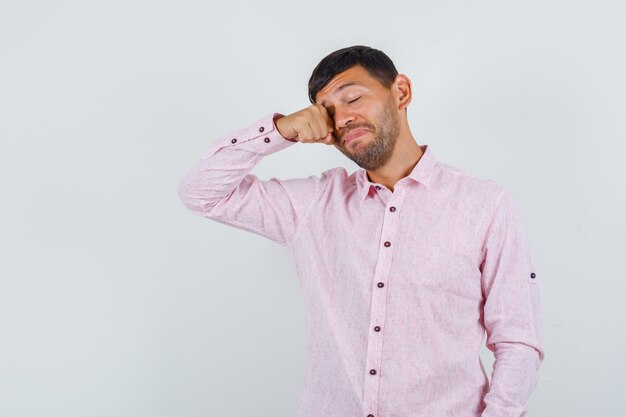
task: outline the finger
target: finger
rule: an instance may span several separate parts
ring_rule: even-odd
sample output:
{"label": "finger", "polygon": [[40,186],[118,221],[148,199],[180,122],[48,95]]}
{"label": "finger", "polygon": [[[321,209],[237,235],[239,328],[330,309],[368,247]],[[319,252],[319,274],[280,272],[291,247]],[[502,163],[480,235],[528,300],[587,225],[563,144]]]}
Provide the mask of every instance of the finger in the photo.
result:
{"label": "finger", "polygon": [[332,122],[327,111],[325,107],[321,105],[318,106],[319,112],[317,119],[320,131],[320,137],[325,137],[332,128]]}
{"label": "finger", "polygon": [[305,127],[302,130],[302,132],[303,136],[307,142],[311,142],[315,140],[317,137],[315,133],[315,129],[314,124],[310,119],[307,119],[307,123]]}
{"label": "finger", "polygon": [[335,142],[336,138],[334,134],[335,131],[334,126],[334,122],[326,112],[325,121],[325,125],[326,131],[330,134],[332,138],[332,142]]}
{"label": "finger", "polygon": [[337,138],[335,134],[335,130],[331,127],[329,127],[328,130],[328,134],[330,137],[330,143],[333,144],[337,142]]}
{"label": "finger", "polygon": [[328,131],[325,120],[322,116],[317,116],[315,119],[315,129],[316,137],[319,138],[323,140],[326,136],[328,132]]}

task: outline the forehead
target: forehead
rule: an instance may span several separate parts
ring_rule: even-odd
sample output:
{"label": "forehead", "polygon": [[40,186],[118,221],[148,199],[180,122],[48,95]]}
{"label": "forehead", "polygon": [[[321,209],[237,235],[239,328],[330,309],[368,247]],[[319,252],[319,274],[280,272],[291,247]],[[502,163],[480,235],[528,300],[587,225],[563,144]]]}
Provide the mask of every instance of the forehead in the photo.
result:
{"label": "forehead", "polygon": [[346,88],[352,86],[371,87],[374,80],[368,72],[361,66],[357,65],[357,66],[352,67],[345,71],[338,74],[329,81],[316,95],[316,102],[323,105],[327,104],[325,98],[336,95]]}

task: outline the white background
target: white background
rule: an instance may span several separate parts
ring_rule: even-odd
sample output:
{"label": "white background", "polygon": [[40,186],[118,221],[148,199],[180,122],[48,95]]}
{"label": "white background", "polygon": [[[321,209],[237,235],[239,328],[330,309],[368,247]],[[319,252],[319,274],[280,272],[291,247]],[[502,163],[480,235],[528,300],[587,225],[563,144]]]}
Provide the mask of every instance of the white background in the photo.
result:
{"label": "white background", "polygon": [[[410,127],[419,144],[429,144],[438,159],[480,177],[494,179],[511,190],[522,214],[541,284],[545,359],[529,407],[529,416],[610,417],[626,414],[622,391],[626,367],[625,239],[626,233],[626,127],[626,60],[624,50],[626,6],[620,1],[301,1],[297,2],[119,1],[0,1],[0,417],[199,416],[292,416],[304,370],[304,310],[293,265],[286,249],[262,237],[198,217],[185,210],[175,191],[179,180],[219,135],[244,127],[272,111],[287,114],[308,106],[307,82],[313,68],[328,52],[359,43],[383,50],[412,81],[413,99],[408,111]],[[342,165],[351,171],[359,168],[331,146],[298,144],[262,160],[252,172],[264,179],[302,177]],[[493,357],[485,347],[481,355],[490,374]]]}

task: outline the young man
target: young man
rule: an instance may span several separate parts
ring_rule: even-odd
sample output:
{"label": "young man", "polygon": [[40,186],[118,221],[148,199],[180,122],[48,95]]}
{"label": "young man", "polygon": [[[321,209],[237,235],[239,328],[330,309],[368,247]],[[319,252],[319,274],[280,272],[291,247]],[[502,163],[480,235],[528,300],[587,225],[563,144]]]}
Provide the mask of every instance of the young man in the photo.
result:
{"label": "young man", "polygon": [[[287,247],[296,264],[307,311],[307,368],[296,416],[371,417],[518,417],[527,414],[526,404],[537,383],[539,367],[544,358],[540,318],[539,277],[534,266],[520,216],[510,192],[492,180],[481,179],[437,160],[430,145],[417,145],[408,125],[406,109],[411,100],[411,83],[383,52],[362,45],[337,50],[323,59],[314,70],[308,83],[311,106],[288,115],[273,112],[247,127],[220,137],[179,183],[178,194],[188,210],[207,218],[261,235]],[[298,143],[331,144],[362,168],[350,174],[340,166],[306,178],[261,180],[248,172],[265,156]],[[486,330],[486,345],[496,356],[490,385],[478,353]]]}

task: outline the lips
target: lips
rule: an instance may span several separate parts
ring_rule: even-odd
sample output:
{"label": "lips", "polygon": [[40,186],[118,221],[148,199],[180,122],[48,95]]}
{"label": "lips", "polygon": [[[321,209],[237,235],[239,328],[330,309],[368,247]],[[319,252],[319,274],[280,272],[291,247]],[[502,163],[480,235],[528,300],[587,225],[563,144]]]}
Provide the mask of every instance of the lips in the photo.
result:
{"label": "lips", "polygon": [[344,139],[344,144],[348,144],[351,141],[367,133],[369,131],[366,129],[356,129],[348,134]]}

